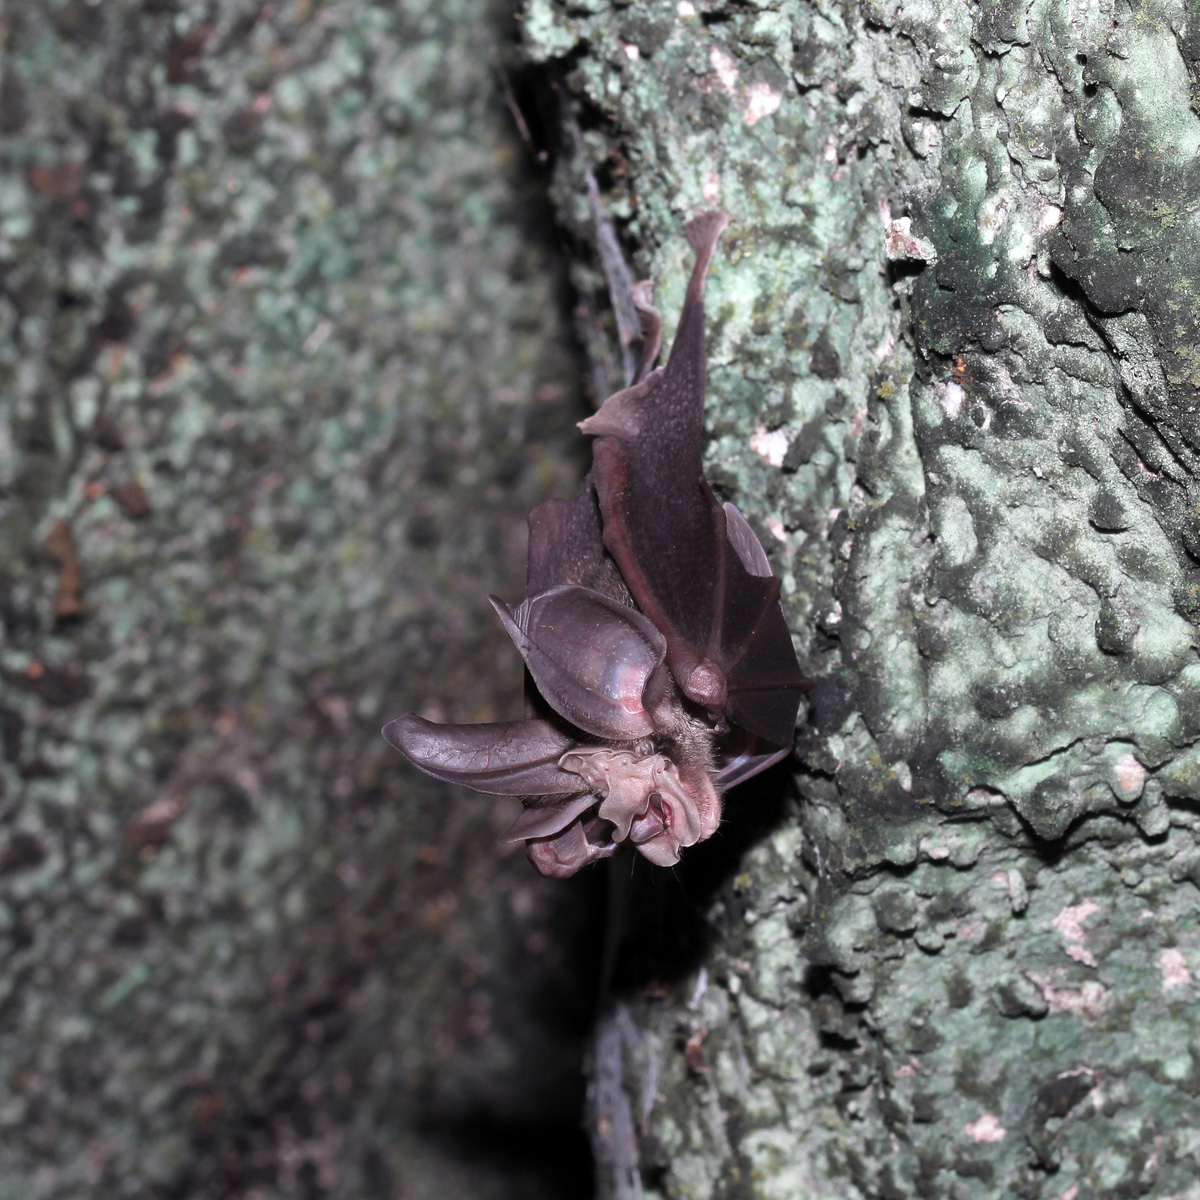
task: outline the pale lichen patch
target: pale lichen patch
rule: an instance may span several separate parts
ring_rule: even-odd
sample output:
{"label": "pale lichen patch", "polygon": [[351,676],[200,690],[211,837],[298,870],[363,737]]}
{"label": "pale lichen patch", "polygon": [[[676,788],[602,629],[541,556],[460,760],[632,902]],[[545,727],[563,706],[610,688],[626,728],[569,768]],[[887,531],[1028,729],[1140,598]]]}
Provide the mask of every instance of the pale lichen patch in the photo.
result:
{"label": "pale lichen patch", "polygon": [[1111,785],[1118,798],[1126,802],[1132,802],[1142,794],[1148,774],[1147,770],[1131,752],[1119,757],[1112,765]]}
{"label": "pale lichen patch", "polygon": [[1091,916],[1101,911],[1101,906],[1093,900],[1087,899],[1077,904],[1064,907],[1052,921],[1052,927],[1059,932],[1063,939],[1065,952],[1073,959],[1087,966],[1095,967],[1097,963],[1095,956],[1087,947],[1088,935],[1084,928],[1084,922]]}
{"label": "pale lichen patch", "polygon": [[892,220],[885,230],[884,241],[885,254],[889,261],[909,261],[936,262],[938,257],[937,251],[932,242],[912,234],[912,217],[900,217]]}
{"label": "pale lichen patch", "polygon": [[1049,1014],[1067,1014],[1094,1019],[1102,1015],[1109,1005],[1111,998],[1111,991],[1098,981],[1091,980],[1078,984],[1060,983],[1058,975],[1038,975],[1031,971],[1026,973],[1029,979],[1037,985],[1047,1003]]}
{"label": "pale lichen patch", "polygon": [[996,1115],[989,1112],[983,1112],[976,1120],[964,1126],[964,1132],[975,1141],[983,1143],[993,1143],[1001,1141],[1007,1136],[1007,1131]]}
{"label": "pale lichen patch", "polygon": [[740,108],[747,125],[752,126],[763,118],[776,112],[782,103],[782,95],[773,89],[766,83],[761,81],[752,84],[747,88]]}
{"label": "pale lichen patch", "polygon": [[1193,982],[1184,953],[1178,947],[1167,947],[1158,952],[1157,965],[1162,977],[1162,989],[1164,993],[1189,985]]}
{"label": "pale lichen patch", "polygon": [[750,438],[751,449],[773,468],[782,467],[791,440],[786,429],[769,430],[764,426],[758,426]]}
{"label": "pale lichen patch", "polygon": [[709,60],[721,87],[730,97],[735,97],[739,80],[739,72],[736,61],[729,53],[719,46],[712,46],[709,53]]}

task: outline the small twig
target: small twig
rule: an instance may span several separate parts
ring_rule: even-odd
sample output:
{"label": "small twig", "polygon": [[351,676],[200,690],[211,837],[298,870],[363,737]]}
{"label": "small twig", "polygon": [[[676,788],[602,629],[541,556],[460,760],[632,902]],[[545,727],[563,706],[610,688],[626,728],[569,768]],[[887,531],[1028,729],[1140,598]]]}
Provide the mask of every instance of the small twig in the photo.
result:
{"label": "small twig", "polygon": [[619,1005],[601,1014],[595,1030],[591,1078],[588,1087],[589,1124],[597,1176],[597,1194],[600,1200],[642,1200],[643,1192],[641,1184],[637,1138],[631,1101],[624,1085],[624,1039],[620,1018],[624,1007]]}
{"label": "small twig", "polygon": [[585,178],[591,203],[596,245],[616,321],[620,345],[625,386],[633,382],[637,375],[642,339],[642,325],[635,299],[635,280],[621,250],[613,222],[604,207],[593,171],[587,169]]}
{"label": "small twig", "polygon": [[498,78],[504,99],[523,142],[539,164],[544,164],[548,157],[547,152],[536,147],[530,130],[511,85],[507,72],[500,62],[498,53],[494,47],[490,55],[493,68]]}

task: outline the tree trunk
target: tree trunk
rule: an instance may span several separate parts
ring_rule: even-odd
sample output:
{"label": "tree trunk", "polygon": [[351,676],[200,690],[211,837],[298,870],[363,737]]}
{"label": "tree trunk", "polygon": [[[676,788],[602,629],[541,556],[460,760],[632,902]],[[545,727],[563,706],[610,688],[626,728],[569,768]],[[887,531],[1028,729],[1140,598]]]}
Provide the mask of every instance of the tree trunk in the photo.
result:
{"label": "tree trunk", "polygon": [[[607,1194],[715,1197],[1197,1196],[1200,936],[1200,674],[1192,623],[1200,612],[1197,452],[1200,447],[1200,18],[1183,2],[843,3],[527,3],[523,22],[529,53],[555,71],[578,150],[559,170],[558,203],[567,220],[586,227],[588,172],[667,314],[675,314],[688,262],[680,227],[690,213],[719,205],[736,217],[710,281],[709,453],[714,485],[743,508],[771,548],[792,626],[817,685],[799,745],[798,799],[779,778],[732,796],[725,844],[694,850],[675,879],[635,877],[627,906],[622,997],[603,1023],[595,1057],[593,1128]],[[639,1143],[616,1136],[627,1117]]]}
{"label": "tree trunk", "polygon": [[2,8],[0,270],[0,933],[0,1195],[25,1198],[470,1198],[556,1200],[588,1177],[579,1066],[593,991],[573,963],[589,946],[589,880],[569,889],[533,876],[522,855],[496,845],[507,815],[488,802],[424,782],[383,743],[379,726],[413,707],[467,721],[518,715],[520,664],[485,602],[489,590],[514,599],[523,587],[525,510],[550,492],[569,493],[581,473],[577,373],[541,182],[531,176],[495,67],[513,57],[512,13],[493,0],[180,0],[12,0]]}

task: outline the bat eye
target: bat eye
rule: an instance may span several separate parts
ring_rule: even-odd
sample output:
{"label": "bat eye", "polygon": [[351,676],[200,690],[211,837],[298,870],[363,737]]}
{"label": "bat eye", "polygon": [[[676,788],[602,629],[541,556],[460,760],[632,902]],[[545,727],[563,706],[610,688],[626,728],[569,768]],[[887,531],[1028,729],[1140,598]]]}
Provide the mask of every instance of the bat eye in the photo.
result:
{"label": "bat eye", "polygon": [[687,697],[697,704],[709,709],[718,710],[723,709],[727,696],[727,688],[724,674],[718,666],[705,658],[692,669],[682,687]]}

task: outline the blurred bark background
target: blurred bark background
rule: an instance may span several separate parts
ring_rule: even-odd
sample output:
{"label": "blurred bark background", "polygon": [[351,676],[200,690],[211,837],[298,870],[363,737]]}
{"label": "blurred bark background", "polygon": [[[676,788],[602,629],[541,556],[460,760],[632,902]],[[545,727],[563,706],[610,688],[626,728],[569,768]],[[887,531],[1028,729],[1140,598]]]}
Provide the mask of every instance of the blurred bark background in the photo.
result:
{"label": "blurred bark background", "polygon": [[0,19],[0,324],[0,737],[0,930],[0,1195],[14,1197],[560,1197],[588,1188],[580,1063],[594,985],[591,881],[552,886],[496,840],[511,811],[421,780],[380,739],[379,726],[411,707],[465,721],[518,714],[520,665],[485,603],[488,590],[516,599],[523,587],[525,510],[549,493],[569,494],[581,474],[579,375],[547,203],[503,94],[500,71],[514,69],[512,11],[489,0],[11,3]]}
{"label": "blurred bark background", "polygon": [[[378,726],[409,708],[464,721],[516,713],[519,671],[482,598],[520,595],[527,506],[573,489],[583,468],[581,377],[599,394],[619,381],[594,243],[597,199],[670,323],[690,264],[680,227],[700,207],[736,215],[710,282],[709,476],[756,524],[781,576],[791,625],[817,686],[796,760],[732,795],[722,833],[671,871],[627,874],[615,1003],[598,1026],[590,1118],[603,1194],[702,1197],[1199,1197],[1200,709],[1198,524],[1200,25],[1183,1],[526,0],[517,63],[511,10],[488,0],[44,3],[3,8],[0,405],[0,737],[0,921],[8,946],[0,981],[0,1196],[582,1196],[589,1186],[579,1066],[595,988],[600,874],[551,885],[494,843],[508,811],[417,778],[378,739]],[[576,360],[554,222],[564,228],[586,364]],[[533,165],[540,150],[554,170],[549,199]]]}

